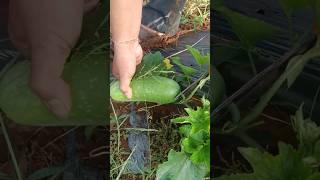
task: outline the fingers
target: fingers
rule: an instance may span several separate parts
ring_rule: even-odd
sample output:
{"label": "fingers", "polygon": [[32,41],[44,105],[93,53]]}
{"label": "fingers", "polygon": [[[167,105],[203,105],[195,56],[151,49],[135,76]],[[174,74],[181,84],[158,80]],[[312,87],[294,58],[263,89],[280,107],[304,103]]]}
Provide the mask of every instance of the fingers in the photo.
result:
{"label": "fingers", "polygon": [[50,43],[47,47],[33,49],[31,53],[32,54],[31,65],[31,73],[30,86],[33,91],[54,115],[61,119],[67,119],[72,105],[71,101],[71,97],[70,90],[68,85],[61,77],[63,72],[65,61],[68,56],[70,52],[70,48],[66,44],[61,41],[55,41]]}
{"label": "fingers", "polygon": [[119,73],[118,68],[115,62],[115,59],[112,64],[112,74],[113,74],[115,78],[119,79]]}
{"label": "fingers", "polygon": [[136,50],[135,54],[136,52],[136,63],[137,65],[141,63],[143,56],[143,51],[140,45],[138,43],[136,49]]}
{"label": "fingers", "polygon": [[71,109],[71,98],[70,89],[68,85],[63,79],[59,78],[52,78],[46,77],[46,75],[43,76],[45,77],[36,77],[32,76],[30,83],[30,86],[33,91],[47,107],[50,112],[51,112],[56,116],[61,119],[67,119],[70,111]]}
{"label": "fingers", "polygon": [[131,76],[128,74],[122,74],[124,75],[120,75],[120,89],[125,95],[125,97],[126,95],[128,99],[131,99],[132,97],[132,90],[130,86],[130,81],[131,83],[132,76]]}

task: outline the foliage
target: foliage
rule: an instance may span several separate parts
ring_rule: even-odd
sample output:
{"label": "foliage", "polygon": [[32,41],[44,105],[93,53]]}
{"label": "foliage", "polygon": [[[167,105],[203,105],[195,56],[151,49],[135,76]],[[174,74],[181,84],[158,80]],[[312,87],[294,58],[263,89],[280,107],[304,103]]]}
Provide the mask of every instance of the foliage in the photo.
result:
{"label": "foliage", "polygon": [[206,172],[205,167],[195,165],[189,158],[186,153],[182,152],[175,152],[174,150],[170,150],[169,154],[168,155],[168,161],[160,165],[158,170],[157,173],[157,180],[181,180],[179,179],[188,180],[196,180],[200,179],[206,175]]}
{"label": "foliage", "polygon": [[293,121],[293,125],[296,131],[299,142],[299,146],[297,150],[290,145],[279,142],[278,148],[279,147],[279,155],[273,155],[267,152],[262,152],[254,148],[239,148],[239,150],[242,155],[250,164],[253,170],[253,173],[243,174],[237,174],[229,176],[222,176],[214,179],[217,180],[249,179],[256,180],[267,180],[271,179],[276,180],[290,179],[299,180],[316,180],[320,178],[319,165],[320,167],[320,127],[308,119],[304,119],[301,106],[294,116],[292,117]]}
{"label": "foliage", "polygon": [[226,19],[236,35],[239,39],[241,48],[245,50],[246,51],[251,64],[252,70],[254,74],[258,74],[257,73],[254,60],[252,56],[252,54],[254,50],[256,44],[262,40],[268,39],[269,38],[279,31],[279,29],[274,26],[270,24],[257,19],[246,16],[239,13],[231,10],[223,5],[223,1],[222,0],[218,0],[218,1],[214,7],[217,12],[222,14]]}
{"label": "foliage", "polygon": [[160,165],[157,172],[157,179],[162,180],[170,179],[171,180],[177,180],[182,177],[176,176],[187,175],[184,179],[196,180],[204,178],[210,170],[210,106],[210,102],[203,98],[202,101],[203,106],[199,107],[195,110],[190,108],[185,108],[186,113],[187,111],[188,116],[180,117],[173,119],[172,122],[177,124],[181,124],[179,130],[181,134],[182,138],[181,145],[181,151],[179,152],[170,151],[168,161]]}
{"label": "foliage", "polygon": [[137,68],[136,75],[135,73],[134,79],[136,79],[151,76],[159,75],[163,74],[167,70],[165,62],[163,62],[164,60],[164,58],[161,53],[157,51],[158,52],[153,53],[149,53],[144,56],[141,63]]}

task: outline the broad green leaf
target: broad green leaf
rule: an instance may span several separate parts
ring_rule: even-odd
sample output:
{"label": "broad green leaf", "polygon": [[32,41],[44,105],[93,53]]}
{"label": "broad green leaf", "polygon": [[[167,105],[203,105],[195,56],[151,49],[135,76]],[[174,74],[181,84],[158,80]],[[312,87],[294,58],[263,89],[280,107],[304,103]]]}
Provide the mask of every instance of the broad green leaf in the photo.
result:
{"label": "broad green leaf", "polygon": [[187,111],[188,116],[180,117],[176,118],[171,120],[171,122],[176,123],[187,123],[191,124],[192,128],[191,129],[191,134],[194,134],[202,130],[206,131],[204,132],[209,132],[210,130],[210,114],[209,110],[210,106],[210,102],[205,100],[203,100],[203,107],[197,107],[196,111],[190,108],[185,108],[186,113]]}
{"label": "broad green leaf", "polygon": [[254,173],[253,173],[256,178],[260,180],[267,180],[271,179],[276,180],[290,179],[299,180],[304,180],[311,176],[313,172],[311,167],[304,164],[301,154],[292,147],[292,146],[281,143],[279,143],[279,155],[274,156],[266,152],[263,153],[256,149],[250,148],[240,148],[239,150],[244,157],[248,160],[253,169]]}
{"label": "broad green leaf", "polygon": [[208,173],[210,170],[210,102],[203,97],[202,99],[202,107],[197,107],[195,110],[191,108],[185,108],[186,113],[187,111],[188,116],[180,117],[170,120],[174,123],[180,123],[184,124],[180,127],[180,132],[184,137],[181,142],[181,146],[182,152],[187,154],[193,164],[199,165],[204,167]]}
{"label": "broad green leaf", "polygon": [[202,130],[195,133],[190,133],[188,137],[184,138],[182,142],[182,148],[185,152],[190,153],[195,153],[193,152],[197,151],[205,144],[206,140],[208,140],[210,138],[208,132]]}
{"label": "broad green leaf", "polygon": [[191,160],[189,160],[189,157],[183,152],[175,152],[174,150],[170,150],[168,157],[168,161],[165,162],[160,165],[159,166],[156,175],[156,179],[159,180],[200,180],[204,178],[208,172],[207,171],[205,167],[205,166],[193,164]]}
{"label": "broad green leaf", "polygon": [[166,70],[166,67],[164,61],[163,63],[164,58],[161,53],[157,51],[158,52],[146,54],[143,58],[141,64],[138,65],[137,70],[135,76],[135,78],[138,78],[142,76],[147,76],[158,75],[162,73],[160,72]]}
{"label": "broad green leaf", "polygon": [[195,139],[191,138],[185,138],[184,140],[183,138],[182,144],[183,150],[188,153],[191,154],[199,149],[197,148],[201,148],[200,147],[202,143],[203,142],[196,141]]}
{"label": "broad green leaf", "polygon": [[219,12],[222,13],[229,23],[233,30],[235,32],[241,43],[246,49],[249,49],[255,46],[259,41],[267,39],[274,35],[279,29],[272,25],[260,20],[243,15],[237,12],[231,10],[225,7],[221,8],[219,8]]}
{"label": "broad green leaf", "polygon": [[188,125],[184,125],[180,127],[179,128],[179,132],[185,137],[189,136],[189,135],[191,131],[192,127],[189,123]]}
{"label": "broad green leaf", "polygon": [[190,158],[193,163],[196,164],[204,164],[208,170],[209,172],[210,168],[210,145],[211,144],[207,143],[198,148],[198,150],[193,153]]}
{"label": "broad green leaf", "polygon": [[196,73],[196,69],[192,68],[188,66],[183,65],[181,62],[180,58],[178,57],[172,57],[172,62],[178,66],[185,75],[190,76],[194,75]]}
{"label": "broad green leaf", "polygon": [[186,47],[188,50],[192,55],[196,61],[199,65],[209,64],[210,58],[210,56],[208,55],[202,55],[198,49],[191,47],[193,46],[187,45],[186,46]]}

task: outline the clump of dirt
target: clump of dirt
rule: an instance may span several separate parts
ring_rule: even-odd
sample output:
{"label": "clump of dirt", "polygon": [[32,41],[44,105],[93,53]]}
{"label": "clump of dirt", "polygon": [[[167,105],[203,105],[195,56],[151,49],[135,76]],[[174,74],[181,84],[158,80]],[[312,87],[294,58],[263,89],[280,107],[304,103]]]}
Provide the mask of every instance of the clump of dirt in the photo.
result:
{"label": "clump of dirt", "polygon": [[152,50],[153,49],[158,49],[165,48],[171,45],[175,45],[179,39],[179,38],[184,36],[192,32],[197,31],[209,31],[210,29],[210,22],[203,22],[205,23],[194,26],[196,25],[190,23],[184,24],[180,24],[179,29],[179,30],[176,34],[172,35],[167,35],[165,34],[161,36],[157,35],[154,36],[145,40],[140,43],[142,48],[145,51],[143,52],[148,52]]}

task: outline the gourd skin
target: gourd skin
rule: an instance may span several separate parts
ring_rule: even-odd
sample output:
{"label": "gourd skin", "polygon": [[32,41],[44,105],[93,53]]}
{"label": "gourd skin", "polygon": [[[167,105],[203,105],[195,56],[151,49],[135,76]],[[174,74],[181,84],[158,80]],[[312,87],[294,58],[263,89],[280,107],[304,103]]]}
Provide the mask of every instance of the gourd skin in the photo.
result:
{"label": "gourd skin", "polygon": [[132,89],[132,97],[131,99],[127,99],[123,93],[121,91],[119,87],[119,82],[117,81],[111,84],[110,91],[111,98],[116,101],[126,102],[135,101],[148,102],[152,102],[162,104],[172,103],[176,101],[176,97],[179,93],[180,91],[180,87],[178,83],[171,79],[165,77],[157,76],[151,76],[146,78],[136,79],[132,80],[130,85]]}
{"label": "gourd skin", "polygon": [[30,71],[30,65],[29,61],[23,61],[16,64],[6,73],[0,83],[0,107],[7,117],[19,124],[37,126],[70,126],[93,125],[107,125],[107,83],[107,69],[105,55],[106,54],[92,55],[87,59],[81,59],[86,55],[82,54],[73,55],[70,62],[65,65],[63,77],[70,86],[72,97],[72,107],[68,120],[63,120],[59,119],[50,112],[47,109],[36,95],[30,90],[28,83]]}

